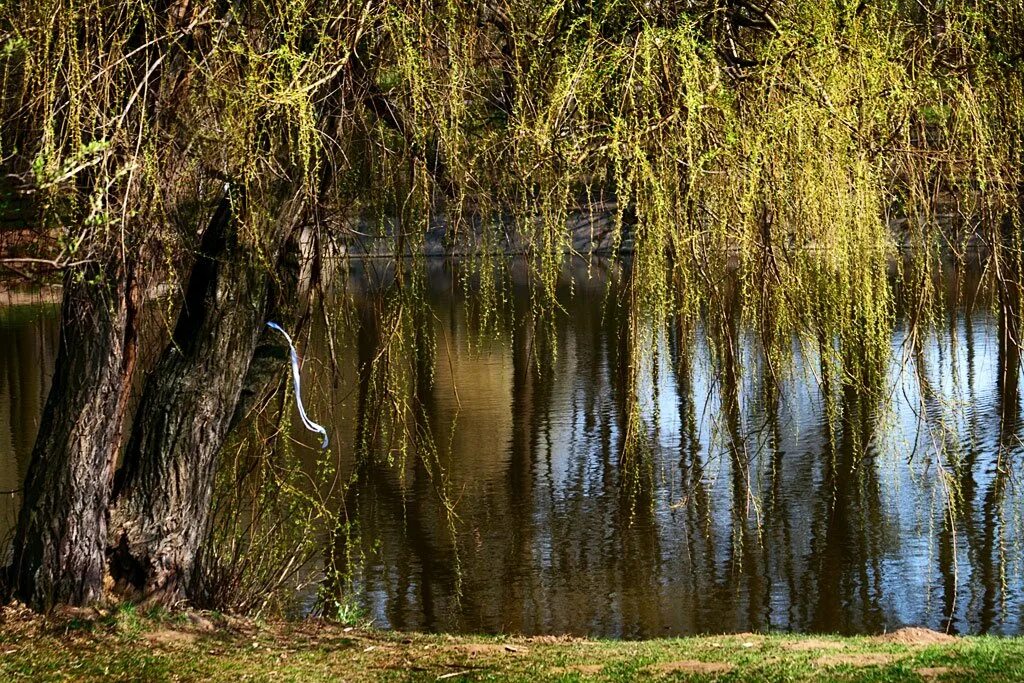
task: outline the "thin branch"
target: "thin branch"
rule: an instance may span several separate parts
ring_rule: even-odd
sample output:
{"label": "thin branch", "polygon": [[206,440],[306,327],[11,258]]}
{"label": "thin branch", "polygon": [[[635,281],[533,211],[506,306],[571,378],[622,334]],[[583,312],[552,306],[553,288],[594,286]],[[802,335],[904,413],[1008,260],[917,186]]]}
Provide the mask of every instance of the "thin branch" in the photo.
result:
{"label": "thin branch", "polygon": [[39,258],[23,257],[15,258],[0,258],[0,263],[5,265],[22,263],[44,265],[58,270],[63,269],[68,269],[95,262],[95,259],[84,259],[73,261],[66,261],[62,262],[57,260]]}

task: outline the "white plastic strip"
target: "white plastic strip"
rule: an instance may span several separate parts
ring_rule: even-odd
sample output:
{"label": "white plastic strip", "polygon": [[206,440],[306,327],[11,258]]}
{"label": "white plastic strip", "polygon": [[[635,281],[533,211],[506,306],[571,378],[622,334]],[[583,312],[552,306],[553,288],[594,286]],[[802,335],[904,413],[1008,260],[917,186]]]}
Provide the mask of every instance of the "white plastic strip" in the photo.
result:
{"label": "white plastic strip", "polygon": [[301,419],[305,427],[311,431],[322,434],[323,438],[321,448],[326,450],[329,442],[327,432],[325,428],[309,419],[302,403],[299,358],[297,351],[291,338],[285,330],[275,322],[267,322],[267,326],[280,332],[286,339],[290,348],[292,372],[296,402]]}

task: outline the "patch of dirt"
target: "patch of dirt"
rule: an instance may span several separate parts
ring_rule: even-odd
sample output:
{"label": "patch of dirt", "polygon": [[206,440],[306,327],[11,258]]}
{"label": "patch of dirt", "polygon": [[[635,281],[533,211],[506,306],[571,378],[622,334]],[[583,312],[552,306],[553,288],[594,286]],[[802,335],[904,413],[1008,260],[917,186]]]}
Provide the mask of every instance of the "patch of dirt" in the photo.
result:
{"label": "patch of dirt", "polygon": [[0,606],[0,626],[8,633],[16,633],[22,635],[37,633],[42,622],[40,616],[19,603],[13,603],[6,606]]}
{"label": "patch of dirt", "polygon": [[518,645],[495,643],[479,643],[459,646],[458,649],[471,657],[501,655],[511,655],[524,654],[528,652],[528,648]]}
{"label": "patch of dirt", "polygon": [[846,645],[840,641],[828,640],[813,638],[808,638],[782,644],[782,649],[793,652],[805,652],[819,650],[839,650],[846,649]]}
{"label": "patch of dirt", "polygon": [[907,627],[874,637],[875,641],[886,643],[915,646],[924,646],[957,643],[958,637],[921,627]]}
{"label": "patch of dirt", "polygon": [[725,637],[747,641],[763,642],[766,638],[764,634],[751,632],[739,632],[741,633],[730,634]]}
{"label": "patch of dirt", "polygon": [[69,621],[74,620],[88,622],[92,622],[106,615],[106,613],[91,607],[57,606],[50,615],[60,620],[65,620]]}
{"label": "patch of dirt", "polygon": [[734,668],[732,664],[721,662],[708,662],[696,660],[679,660],[677,661],[665,662],[649,665],[646,670],[665,674],[674,673],[706,674],[725,673],[731,672]]}
{"label": "patch of dirt", "polygon": [[188,613],[188,620],[193,627],[201,631],[208,632],[212,632],[216,630],[216,626],[212,621],[201,614],[197,613]]}
{"label": "patch of dirt", "polygon": [[816,666],[824,667],[846,665],[859,667],[880,666],[892,663],[901,658],[899,655],[887,653],[866,653],[854,654],[842,654],[828,655],[818,658],[815,662]]}
{"label": "patch of dirt", "polygon": [[547,645],[565,644],[569,643],[580,644],[594,644],[581,637],[569,635],[541,635],[527,637],[524,641],[532,644]]}
{"label": "patch of dirt", "polygon": [[927,680],[937,679],[949,675],[962,673],[961,670],[952,667],[942,666],[937,666],[935,667],[926,667],[915,669],[916,674]]}
{"label": "patch of dirt", "polygon": [[173,647],[185,647],[195,643],[198,638],[197,634],[190,632],[165,629],[151,631],[144,634],[144,638],[152,644]]}

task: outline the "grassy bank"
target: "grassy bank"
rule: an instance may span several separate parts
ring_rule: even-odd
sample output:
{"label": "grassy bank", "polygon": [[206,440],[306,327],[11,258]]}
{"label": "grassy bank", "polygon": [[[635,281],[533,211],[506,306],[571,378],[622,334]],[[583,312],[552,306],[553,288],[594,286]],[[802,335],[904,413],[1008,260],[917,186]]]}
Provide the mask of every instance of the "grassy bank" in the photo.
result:
{"label": "grassy bank", "polygon": [[908,629],[883,636],[854,638],[751,634],[628,642],[557,638],[488,637],[412,634],[346,627],[316,621],[268,623],[198,614],[140,614],[132,609],[109,612],[83,611],[42,619],[26,611],[8,609],[0,613],[0,680],[280,680],[284,681],[445,680],[634,680],[651,678],[669,680],[1024,680],[1024,638],[1005,639],[990,637],[956,638],[921,629]]}

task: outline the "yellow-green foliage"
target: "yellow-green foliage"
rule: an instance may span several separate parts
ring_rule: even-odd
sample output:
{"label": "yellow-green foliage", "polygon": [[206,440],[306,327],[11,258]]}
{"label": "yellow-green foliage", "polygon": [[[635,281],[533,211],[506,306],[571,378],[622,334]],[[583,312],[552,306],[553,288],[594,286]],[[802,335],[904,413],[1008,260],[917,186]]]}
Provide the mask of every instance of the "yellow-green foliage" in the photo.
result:
{"label": "yellow-green foliage", "polygon": [[[1019,303],[1024,152],[1024,9],[1019,0],[800,0],[767,4],[713,0],[633,2],[629,0],[297,0],[242,2],[216,0],[6,0],[0,4],[0,169],[40,200],[39,254],[67,267],[94,260],[102,276],[179,284],[175,271],[187,267],[199,235],[228,184],[239,215],[241,253],[262,268],[276,269],[272,247],[280,231],[297,224],[312,231],[318,248],[365,230],[391,238],[395,253],[420,253],[428,225],[446,219],[450,248],[483,252],[504,248],[509,232],[528,253],[532,280],[534,362],[551,360],[564,255],[574,247],[566,221],[595,204],[615,207],[614,245],[633,245],[622,294],[627,423],[623,439],[623,492],[637,503],[651,488],[653,469],[641,401],[642,377],[657,370],[658,339],[670,321],[684,340],[702,322],[722,378],[724,410],[736,417],[741,358],[736,345],[741,322],[759,334],[773,379],[789,371],[794,338],[816,356],[831,425],[844,412],[842,390],[854,385],[878,403],[891,349],[897,295],[909,299],[911,333],[932,323],[938,309],[935,273],[945,255],[961,260],[980,245],[1005,310]],[[397,268],[398,287],[375,294],[367,314],[342,318],[372,344],[372,359],[361,372],[358,449],[365,460],[404,468],[410,449],[423,458],[454,529],[454,511],[422,400],[439,354],[420,259]],[[292,559],[312,551],[304,530],[333,527],[328,503],[291,484],[309,474],[282,446],[280,463],[229,460],[223,477],[229,505],[245,500],[265,517],[218,516],[223,542],[208,589],[258,605],[281,579],[277,550],[256,556],[248,584],[229,571],[240,553],[270,537],[296,538]],[[499,327],[507,297],[497,259],[473,259],[462,280],[474,284],[481,327]],[[333,471],[316,471],[331,497],[338,494]],[[893,263],[903,288],[890,286]],[[247,471],[252,481],[231,487]]]}
{"label": "yellow-green foliage", "polygon": [[[194,241],[225,181],[244,191],[243,235],[256,261],[269,268],[262,243],[283,219],[282,202],[313,208],[318,235],[345,240],[360,216],[393,238],[396,252],[418,251],[433,215],[448,219],[450,246],[494,249],[512,229],[531,253],[535,311],[541,321],[558,309],[555,292],[565,253],[573,248],[565,223],[573,212],[597,201],[616,202],[616,241],[633,240],[630,290],[633,344],[647,348],[666,319],[678,317],[685,327],[725,309],[724,276],[739,269],[741,316],[760,333],[772,370],[785,372],[794,332],[847,380],[863,380],[884,368],[895,306],[886,268],[896,261],[923,323],[932,319],[934,270],[944,252],[962,259],[970,246],[984,245],[998,279],[1018,288],[1024,89],[1018,41],[1024,33],[1024,12],[1019,3],[799,1],[761,9],[757,3],[658,3],[503,0],[482,4],[452,0],[255,2],[9,1],[0,10],[4,163],[44,197],[45,224],[60,229],[60,259],[91,258],[104,262],[177,263]],[[492,261],[478,260],[485,321],[501,297]],[[405,372],[389,358],[397,349],[380,354],[374,372],[400,386]],[[400,305],[384,309],[384,327],[422,326]]]}
{"label": "yellow-green foliage", "polygon": [[[635,236],[632,276],[640,330],[658,329],[665,317],[723,308],[717,285],[727,269],[739,268],[743,278],[743,314],[761,333],[774,366],[784,367],[792,330],[813,342],[833,339],[878,373],[885,362],[894,303],[885,269],[904,246],[913,252],[904,276],[917,284],[926,320],[934,298],[930,274],[945,251],[961,259],[969,245],[993,246],[996,262],[1015,268],[1021,155],[1021,75],[1012,35],[1023,27],[1021,8],[982,8],[954,3],[906,6],[898,3],[788,3],[756,30],[739,35],[743,44],[732,60],[723,55],[732,44],[712,14],[741,11],[728,4],[646,16],[631,3],[506,3],[481,13],[450,3],[409,3],[399,27],[389,23],[398,77],[389,90],[407,113],[416,143],[441,147],[458,194],[457,203],[510,214],[532,245],[538,308],[549,310],[569,237],[564,225],[570,211],[597,196],[618,200],[620,228]],[[939,210],[958,214],[940,226]],[[967,229],[952,230],[955,221],[967,222]],[[502,228],[499,215],[487,223]]]}

